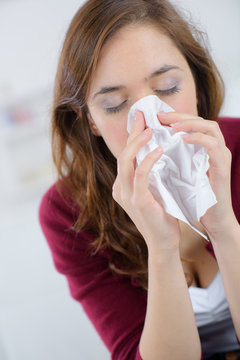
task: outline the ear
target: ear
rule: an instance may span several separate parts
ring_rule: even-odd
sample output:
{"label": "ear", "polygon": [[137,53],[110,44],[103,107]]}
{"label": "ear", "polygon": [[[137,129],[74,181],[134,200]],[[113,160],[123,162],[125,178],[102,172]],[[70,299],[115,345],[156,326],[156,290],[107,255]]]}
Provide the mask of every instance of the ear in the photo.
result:
{"label": "ear", "polygon": [[101,136],[100,132],[92,118],[89,112],[88,111],[87,116],[90,128],[93,134],[93,135],[97,136]]}
{"label": "ear", "polygon": [[[89,112],[87,112],[87,116],[90,128],[92,133],[96,136],[101,136],[101,135],[91,116]],[[76,106],[72,105],[71,106],[72,108],[74,112],[76,112],[80,116],[79,111]]]}

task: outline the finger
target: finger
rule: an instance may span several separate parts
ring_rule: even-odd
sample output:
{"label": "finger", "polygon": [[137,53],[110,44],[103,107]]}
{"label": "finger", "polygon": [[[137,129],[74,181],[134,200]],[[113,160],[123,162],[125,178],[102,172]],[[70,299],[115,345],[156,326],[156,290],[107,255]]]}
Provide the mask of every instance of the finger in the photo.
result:
{"label": "finger", "polygon": [[163,148],[160,146],[154,150],[147,155],[146,156],[143,161],[139,164],[135,171],[134,181],[133,194],[134,201],[135,203],[139,203],[139,201],[144,201],[144,194],[147,194],[149,184],[149,180],[148,176],[153,166],[158,159],[162,156],[163,152]]}
{"label": "finger", "polygon": [[183,139],[186,143],[193,144],[199,144],[206,148],[207,151],[211,159],[211,165],[217,168],[221,168],[223,158],[224,146],[222,146],[221,142],[215,137],[210,136],[205,134],[196,132],[197,133],[190,133],[182,135],[181,135]]}
{"label": "finger", "polygon": [[129,136],[127,140],[127,144],[130,142],[139,134],[144,130],[146,125],[144,116],[142,112],[137,110],[135,113],[135,117],[132,126]]}
{"label": "finger", "polygon": [[189,131],[195,132],[199,132],[216,137],[217,138],[225,145],[225,140],[218,124],[216,121],[208,120],[200,120],[196,119],[194,120],[190,119],[192,120],[184,120],[183,122],[179,122],[171,124],[172,128],[177,132],[180,131],[191,132]]}
{"label": "finger", "polygon": [[[218,124],[217,121],[211,120],[207,120],[197,116],[194,116],[190,114],[173,112],[168,112],[170,113],[158,113],[158,118],[165,126],[166,124],[171,126],[175,129],[180,129],[180,127],[183,131],[200,131],[207,134],[213,135],[219,138],[221,142],[225,145],[225,140]],[[189,130],[184,130],[182,127],[188,120],[188,127],[191,127],[189,124],[192,123],[192,127],[196,125],[195,124],[196,121],[203,126],[199,127],[194,130],[194,128],[189,128]],[[197,127],[197,122],[196,124]]]}
{"label": "finger", "polygon": [[139,134],[135,136],[129,144],[128,143],[120,155],[117,161],[119,179],[122,185],[123,191],[124,192],[130,195],[133,189],[133,182],[134,174],[136,166],[136,161],[135,159],[137,154],[141,147],[145,145],[152,137],[152,132],[150,128],[147,128]]}
{"label": "finger", "polygon": [[191,119],[202,119],[201,117],[195,116],[191,114],[174,112],[169,112],[167,113],[161,112],[157,114],[158,120],[165,125],[169,125],[173,122],[176,122]]}

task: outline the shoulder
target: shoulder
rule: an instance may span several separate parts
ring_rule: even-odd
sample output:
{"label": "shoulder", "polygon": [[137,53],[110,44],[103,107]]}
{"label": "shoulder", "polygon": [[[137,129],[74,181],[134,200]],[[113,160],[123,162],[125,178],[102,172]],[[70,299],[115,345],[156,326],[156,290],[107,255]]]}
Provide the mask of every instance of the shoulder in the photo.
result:
{"label": "shoulder", "polygon": [[42,229],[45,236],[49,237],[50,234],[59,233],[59,231],[67,231],[71,229],[79,214],[80,210],[70,199],[60,194],[58,188],[59,182],[56,182],[50,187],[42,197],[39,208],[39,221]]}
{"label": "shoulder", "polygon": [[234,211],[239,223],[240,223],[240,194],[239,190],[240,178],[240,118],[226,117],[221,117],[218,119],[218,123],[224,137],[226,145],[232,153],[231,176],[231,181],[232,203]]}
{"label": "shoulder", "polygon": [[51,252],[55,267],[60,273],[65,273],[76,266],[87,264],[91,255],[92,250],[88,245],[96,239],[91,232],[80,232],[78,233],[72,228],[80,214],[80,208],[75,203],[65,196],[60,195],[58,188],[58,183],[54,183],[46,192],[43,196],[40,203],[38,215],[39,217],[39,222],[43,233]]}
{"label": "shoulder", "polygon": [[39,209],[39,218],[42,229],[50,248],[55,267],[58,272],[65,275],[72,298],[80,303],[88,317],[91,321],[110,352],[112,359],[140,359],[139,350],[138,346],[144,323],[146,310],[147,296],[146,291],[139,287],[133,285],[130,277],[119,274],[114,274],[109,265],[109,254],[106,250],[103,252],[95,254],[90,251],[89,243],[95,239],[91,233],[85,232],[76,232],[71,228],[79,213],[75,204],[68,205],[59,194],[55,184],[43,195]]}
{"label": "shoulder", "polygon": [[74,215],[77,216],[77,210],[80,211],[77,207],[66,195],[64,196],[60,194],[58,187],[60,185],[60,181],[53,184],[43,195],[40,203],[39,210],[39,217],[40,223],[43,228],[47,225],[48,221],[50,221],[54,219],[59,221],[60,220],[69,225],[69,220],[74,221]]}
{"label": "shoulder", "polygon": [[240,143],[240,118],[234,117],[219,117],[218,119],[218,123],[221,130],[225,139],[226,144],[229,149],[233,152],[235,151],[238,146],[239,149]]}

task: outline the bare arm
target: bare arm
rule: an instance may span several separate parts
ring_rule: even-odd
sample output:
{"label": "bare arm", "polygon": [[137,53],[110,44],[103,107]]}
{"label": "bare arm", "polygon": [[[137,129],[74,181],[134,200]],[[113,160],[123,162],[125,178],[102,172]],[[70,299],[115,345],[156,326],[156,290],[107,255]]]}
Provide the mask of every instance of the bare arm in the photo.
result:
{"label": "bare arm", "polygon": [[240,227],[236,219],[234,221],[224,228],[228,230],[221,229],[222,231],[215,235],[210,236],[213,246],[222,278],[227,300],[228,302],[233,321],[233,322],[238,339],[240,339],[240,271]]}
{"label": "bare arm", "polygon": [[194,315],[188,289],[178,251],[163,255],[158,251],[150,250],[148,259],[149,263],[149,280],[147,310],[144,327],[140,342],[140,353],[143,360],[158,360],[162,359],[166,360],[179,359],[192,360],[201,358],[201,348],[199,336],[195,321]]}
{"label": "bare arm", "polygon": [[165,212],[162,206],[155,200],[148,187],[149,183],[148,175],[154,164],[161,156],[161,152],[153,150],[146,156],[140,164],[136,165],[135,158],[137,153],[143,145],[149,141],[152,135],[150,129],[144,131],[145,121],[142,115],[137,118],[134,123],[126,145],[118,159],[118,173],[113,188],[113,197],[128,214],[133,221],[146,242],[148,249],[148,273],[149,281],[147,305],[147,310],[139,345],[140,354],[143,360],[183,360],[199,360],[201,356],[201,350],[200,341],[195,321],[191,302],[179,254],[180,228],[177,220]]}
{"label": "bare arm", "polygon": [[[192,131],[188,138],[184,137],[184,141],[190,144],[199,144],[206,148],[208,153],[210,166],[208,170],[208,177],[218,203],[209,208],[206,212],[200,219],[212,242],[218,264],[222,277],[225,291],[238,340],[240,339],[240,318],[239,314],[240,294],[240,227],[235,216],[232,205],[231,196],[231,174],[237,177],[238,171],[232,169],[232,152],[227,148],[224,137],[217,122],[200,118],[174,112],[175,113],[161,114],[161,122],[168,124],[173,124],[174,131]],[[239,137],[235,140],[235,154],[238,150]],[[233,161],[236,167],[239,163],[236,159],[236,153]]]}

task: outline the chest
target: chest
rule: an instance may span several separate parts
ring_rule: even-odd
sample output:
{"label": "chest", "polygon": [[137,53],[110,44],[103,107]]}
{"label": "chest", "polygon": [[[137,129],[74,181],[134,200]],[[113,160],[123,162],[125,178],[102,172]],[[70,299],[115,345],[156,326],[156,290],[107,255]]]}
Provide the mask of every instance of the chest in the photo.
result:
{"label": "chest", "polygon": [[180,256],[182,260],[183,271],[184,271],[188,285],[203,288],[207,288],[212,282],[217,274],[218,270],[219,270],[217,262],[210,252],[205,248],[206,240],[189,227],[187,228],[184,227],[181,232],[182,234],[180,244]]}

